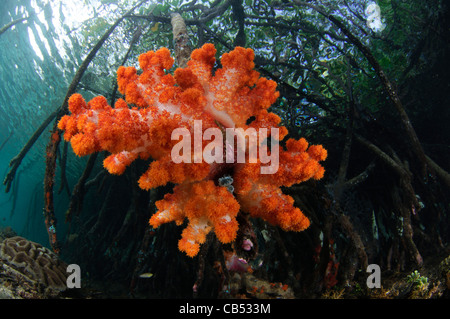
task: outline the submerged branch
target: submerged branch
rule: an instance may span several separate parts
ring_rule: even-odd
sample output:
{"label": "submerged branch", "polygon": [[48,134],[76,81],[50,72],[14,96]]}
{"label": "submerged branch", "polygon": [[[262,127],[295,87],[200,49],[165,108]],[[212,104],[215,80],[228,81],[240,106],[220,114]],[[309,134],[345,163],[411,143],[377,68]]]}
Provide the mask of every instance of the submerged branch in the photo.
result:
{"label": "submerged branch", "polygon": [[348,188],[356,186],[358,184],[359,184],[364,181],[369,177],[369,173],[372,171],[375,166],[375,161],[372,161],[363,172],[352,178],[347,180],[343,185],[343,188]]}
{"label": "submerged branch", "polygon": [[14,20],[7,24],[1,28],[0,29],[0,36],[10,28],[15,25],[24,21],[28,20],[31,16],[27,17]]}
{"label": "submerged branch", "polygon": [[45,120],[30,138],[21,150],[18,155],[17,155],[10,161],[9,165],[11,168],[4,180],[3,183],[6,187],[5,192],[9,192],[10,188],[15,176],[17,170],[21,163],[23,159],[42,133],[50,123],[56,116],[59,110],[56,110]]}
{"label": "submerged branch", "polygon": [[5,145],[6,145],[9,140],[13,135],[14,131],[11,131],[8,137],[3,142],[0,146],[0,151],[2,150]]}
{"label": "submerged branch", "polygon": [[437,175],[437,176],[441,178],[442,180],[447,186],[450,190],[450,174],[446,171],[443,169],[429,157],[427,155],[425,156],[428,162],[428,165],[430,165]]}
{"label": "submerged branch", "polygon": [[70,196],[70,192],[66,175],[67,154],[68,148],[68,142],[64,142],[63,153],[61,156],[60,161],[60,178],[61,182],[60,187],[58,190],[58,194],[59,194],[65,189],[68,195],[69,196]]}
{"label": "submerged branch", "polygon": [[179,13],[173,13],[171,16],[171,22],[173,30],[173,40],[175,48],[176,61],[179,67],[183,68],[187,67],[187,62],[189,61],[191,53],[191,49],[189,46],[189,37],[187,33],[186,26],[184,20]]}
{"label": "submerged branch", "polygon": [[81,209],[83,202],[85,191],[86,182],[92,171],[93,170],[98,153],[93,153],[89,158],[84,171],[80,178],[78,182],[73,189],[71,197],[68,211],[66,212],[65,221],[70,222],[74,213],[78,215]]}

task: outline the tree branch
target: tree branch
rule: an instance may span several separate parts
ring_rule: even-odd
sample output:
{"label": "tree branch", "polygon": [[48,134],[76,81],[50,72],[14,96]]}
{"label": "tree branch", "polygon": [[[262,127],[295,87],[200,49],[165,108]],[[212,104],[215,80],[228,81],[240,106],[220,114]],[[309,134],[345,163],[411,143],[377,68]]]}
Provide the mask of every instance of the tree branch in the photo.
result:
{"label": "tree branch", "polygon": [[11,159],[9,165],[11,168],[8,173],[5,177],[3,183],[6,187],[5,192],[9,192],[12,183],[15,177],[16,172],[21,163],[23,159],[46,128],[50,123],[56,116],[59,111],[59,109],[49,115],[48,117],[39,127],[33,134],[21,150],[18,155]]}
{"label": "tree branch", "polygon": [[233,0],[231,1],[233,12],[233,16],[238,25],[238,34],[237,34],[234,42],[234,46],[240,46],[244,47],[246,43],[246,36],[244,27],[245,25],[245,14],[242,2],[242,0]]}
{"label": "tree branch", "polygon": [[173,40],[175,48],[176,61],[179,67],[183,68],[187,67],[187,62],[189,61],[191,53],[191,49],[189,46],[189,37],[187,33],[186,26],[184,20],[179,13],[171,13],[171,22],[173,30]]}
{"label": "tree branch", "polygon": [[0,29],[0,35],[1,35],[5,32],[10,28],[15,25],[24,21],[28,20],[31,16],[28,17],[22,18],[21,18],[14,20],[4,26]]}

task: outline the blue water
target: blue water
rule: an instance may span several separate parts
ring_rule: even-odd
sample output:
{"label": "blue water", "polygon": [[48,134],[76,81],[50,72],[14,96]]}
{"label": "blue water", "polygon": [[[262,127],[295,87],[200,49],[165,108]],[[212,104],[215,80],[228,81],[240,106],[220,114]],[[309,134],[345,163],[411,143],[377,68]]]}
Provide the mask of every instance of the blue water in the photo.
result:
{"label": "blue water", "polygon": [[[0,145],[5,143],[0,152],[0,170],[3,180],[9,169],[9,163],[19,152],[42,122],[55,110],[60,107],[73,76],[80,61],[75,60],[70,52],[77,44],[76,38],[63,37],[61,31],[65,26],[63,16],[65,7],[60,6],[60,1],[2,0],[0,6],[0,27],[6,25],[12,21],[34,14],[34,18],[18,23],[0,35]],[[17,172],[9,193],[5,193],[4,185],[0,192],[0,227],[10,226],[20,235],[48,246],[48,239],[43,216],[44,199],[43,184],[45,168],[45,149],[53,123],[52,121],[24,158]],[[68,201],[68,195],[64,192],[55,197],[55,208],[58,220],[58,230],[63,235],[65,229],[64,214]],[[82,161],[76,161],[68,166],[69,183],[72,188],[76,178],[82,170]],[[59,178],[56,179],[55,191],[59,189]],[[74,156],[70,149],[69,155]]]}

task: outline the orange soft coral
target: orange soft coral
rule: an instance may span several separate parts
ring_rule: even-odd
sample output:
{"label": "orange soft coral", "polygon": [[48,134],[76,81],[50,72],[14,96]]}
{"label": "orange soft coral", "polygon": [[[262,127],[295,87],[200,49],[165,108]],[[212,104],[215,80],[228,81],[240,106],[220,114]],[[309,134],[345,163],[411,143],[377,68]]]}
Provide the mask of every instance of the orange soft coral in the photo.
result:
{"label": "orange soft coral", "polygon": [[[274,127],[278,132],[271,143],[279,143],[287,134],[287,128],[279,126],[281,119],[276,115],[267,111],[279,96],[275,82],[261,77],[254,69],[254,51],[239,47],[221,57],[222,68],[214,71],[216,50],[213,44],[206,44],[201,48],[193,51],[187,68],[175,70],[173,77],[168,71],[172,66],[174,61],[167,48],[142,54],[138,59],[142,70],[140,76],[134,67],[118,67],[117,78],[119,91],[125,95],[125,100],[119,99],[112,108],[102,96],[96,97],[87,104],[80,94],[74,94],[69,100],[69,110],[71,114],[63,117],[57,125],[64,132],[64,139],[71,142],[75,154],[82,156],[105,150],[111,153],[102,164],[112,174],[122,174],[134,160],[152,158],[149,168],[139,179],[139,186],[146,190],[172,182],[176,184],[172,192],[156,203],[158,210],[149,221],[153,228],[172,221],[180,225],[187,219],[188,223],[179,242],[179,248],[191,257],[196,255],[209,232],[214,231],[220,242],[229,243],[235,239],[238,228],[236,217],[240,209],[255,217],[259,217],[286,230],[300,231],[309,227],[309,219],[293,206],[294,200],[281,192],[280,187],[293,185],[311,178],[320,179],[325,172],[319,162],[325,160],[327,154],[321,145],[309,146],[305,139],[286,141],[286,149],[280,150],[275,171],[270,174],[263,174],[261,169],[266,166],[261,156],[261,150],[268,154],[275,151],[263,145],[259,131],[264,130],[269,138]],[[184,129],[184,135],[202,135],[210,128],[225,132],[226,128],[240,129],[237,135],[248,139],[256,137],[258,152],[255,161],[236,163],[237,151],[229,148],[232,142],[224,138],[213,142],[222,146],[217,152],[230,155],[235,161],[231,163],[198,161],[208,146],[209,141],[202,140],[197,149],[194,141],[187,141],[194,151],[187,155],[188,161],[179,163],[173,160],[171,152],[179,141],[173,139],[172,133],[176,129]],[[226,171],[231,174],[226,185],[221,185],[220,179]],[[247,161],[251,150],[249,142],[242,147]],[[201,120],[200,132],[196,131],[196,123]],[[250,135],[243,132],[248,129],[253,130]],[[253,116],[253,121],[246,123]]]}
{"label": "orange soft coral", "polygon": [[238,228],[238,224],[236,218],[240,206],[232,194],[224,187],[215,185],[213,181],[207,180],[190,184],[182,184],[175,187],[172,194],[166,194],[163,200],[156,202],[158,212],[151,217],[150,224],[155,228],[164,223],[174,221],[180,225],[186,217],[189,221],[189,223],[182,233],[182,238],[179,242],[179,249],[186,252],[188,256],[194,256],[198,253],[200,245],[206,240],[206,235],[213,229],[217,237],[222,243],[227,243],[231,242],[235,239]]}
{"label": "orange soft coral", "polygon": [[266,175],[260,174],[261,163],[249,163],[241,164],[236,168],[234,176],[235,183],[234,184],[236,194],[243,210],[249,212],[252,216],[262,218],[274,225],[280,226],[283,230],[288,230],[301,231],[309,227],[310,222],[299,209],[293,206],[294,202],[291,196],[283,195],[279,187],[284,186],[291,186],[309,179],[319,179],[323,177],[324,169],[319,163],[327,158],[327,151],[320,145],[313,145],[308,148],[308,144],[305,139],[301,138],[300,140],[289,139],[286,143],[286,150],[281,150],[279,157],[279,168],[274,174]]}

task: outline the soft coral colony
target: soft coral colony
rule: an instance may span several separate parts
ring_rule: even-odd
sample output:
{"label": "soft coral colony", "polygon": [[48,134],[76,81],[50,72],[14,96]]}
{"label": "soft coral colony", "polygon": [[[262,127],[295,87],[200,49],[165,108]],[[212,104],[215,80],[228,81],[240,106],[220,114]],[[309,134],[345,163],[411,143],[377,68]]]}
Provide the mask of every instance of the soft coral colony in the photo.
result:
{"label": "soft coral colony", "polygon": [[[209,128],[237,128],[248,129],[279,128],[278,140],[282,141],[288,132],[285,127],[279,127],[280,117],[267,111],[279,96],[275,82],[262,77],[254,69],[254,51],[238,47],[221,57],[221,67],[213,72],[216,50],[212,44],[206,44],[201,48],[193,51],[187,67],[175,69],[174,76],[166,72],[172,67],[174,61],[167,48],[140,54],[139,61],[142,72],[139,76],[135,67],[119,67],[117,74],[119,91],[125,95],[125,100],[118,99],[113,109],[101,95],[86,103],[80,94],[73,94],[68,102],[71,115],[65,115],[58,124],[58,128],[65,131],[64,140],[70,141],[75,154],[81,156],[105,150],[111,153],[102,164],[112,174],[121,174],[136,158],[153,159],[148,169],[139,179],[139,186],[145,190],[164,185],[170,182],[176,184],[171,194],[156,202],[157,212],[149,219],[153,228],[172,221],[181,226],[187,217],[188,223],[179,242],[179,249],[192,257],[198,254],[200,246],[206,239],[206,235],[213,230],[222,244],[234,241],[239,227],[236,217],[240,209],[254,217],[259,217],[286,230],[301,231],[307,228],[310,223],[300,210],[293,206],[293,198],[281,192],[280,186],[289,186],[310,179],[321,179],[325,170],[318,162],[325,160],[328,152],[320,145],[308,145],[305,139],[288,139],[279,153],[279,169],[273,174],[262,174],[260,169],[263,165],[258,157],[256,162],[232,163],[211,163],[195,160],[196,152],[191,153],[191,162],[174,163],[171,154],[172,148],[180,141],[171,139],[175,128],[184,128],[194,135],[194,121],[201,120],[203,132]],[[231,174],[234,190],[223,186],[217,181],[226,173]],[[202,141],[202,148],[207,147],[209,141]]]}

